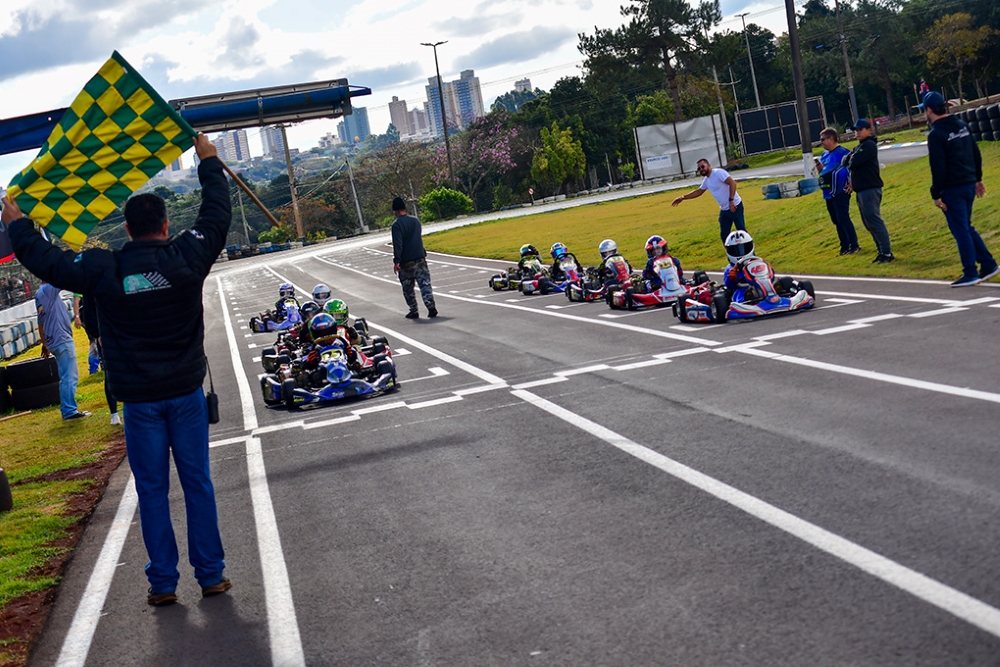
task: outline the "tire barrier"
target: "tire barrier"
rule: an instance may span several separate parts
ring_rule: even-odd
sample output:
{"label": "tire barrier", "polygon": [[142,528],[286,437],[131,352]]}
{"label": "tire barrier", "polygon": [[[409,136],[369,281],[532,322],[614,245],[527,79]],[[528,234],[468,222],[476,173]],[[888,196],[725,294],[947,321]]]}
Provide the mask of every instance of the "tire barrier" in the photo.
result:
{"label": "tire barrier", "polygon": [[60,392],[58,379],[54,383],[20,389],[16,388],[11,388],[11,400],[13,407],[17,410],[33,410],[60,404]]}
{"label": "tire barrier", "polygon": [[6,365],[6,383],[13,390],[29,389],[50,384],[59,380],[57,363],[55,357],[51,356],[45,358],[35,358]]}
{"label": "tire barrier", "polygon": [[0,367],[0,414],[8,412],[12,408],[11,400],[6,379],[6,368],[1,366]]}
{"label": "tire barrier", "polygon": [[761,188],[764,199],[779,199],[790,198],[812,194],[820,189],[818,178],[810,178],[797,181],[792,181],[768,184]]}
{"label": "tire barrier", "polygon": [[971,136],[976,142],[985,141],[1000,141],[1000,103],[990,104],[960,112],[956,114],[967,123]]}
{"label": "tire barrier", "polygon": [[0,326],[0,346],[2,346],[2,358],[11,358],[40,342],[37,327],[37,321],[35,317],[16,320]]}
{"label": "tire barrier", "polygon": [[3,468],[0,468],[0,512],[10,511],[13,506],[13,499],[8,479]]}

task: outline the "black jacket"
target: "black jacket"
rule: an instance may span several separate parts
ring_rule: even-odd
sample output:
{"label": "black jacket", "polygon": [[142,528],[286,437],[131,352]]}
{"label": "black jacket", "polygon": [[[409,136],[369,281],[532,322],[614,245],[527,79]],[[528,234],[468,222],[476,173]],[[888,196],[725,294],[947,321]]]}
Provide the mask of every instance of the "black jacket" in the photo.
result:
{"label": "black jacket", "polygon": [[946,115],[933,123],[927,140],[932,178],[930,191],[933,199],[939,199],[944,188],[973,184],[982,180],[982,159],[977,143],[973,140],[965,122],[956,117]]}
{"label": "black jacket", "polygon": [[426,253],[422,241],[420,224],[416,217],[408,215],[397,216],[391,227],[391,234],[395,264],[403,264],[426,258]]}
{"label": "black jacket", "polygon": [[204,329],[202,294],[203,282],[224,246],[232,215],[228,186],[221,163],[216,157],[201,161],[198,171],[202,187],[202,204],[194,227],[168,240],[131,241],[118,250],[92,249],[79,253],[60,250],[43,239],[26,217],[10,224],[10,237],[19,261],[33,273],[57,287],[96,298],[109,390],[121,402],[144,402],[164,400],[190,393],[202,385],[205,374]]}
{"label": "black jacket", "polygon": [[858,146],[845,159],[850,175],[852,190],[856,192],[883,187],[883,182],[880,176],[877,144],[873,136],[869,135],[866,140],[859,142]]}

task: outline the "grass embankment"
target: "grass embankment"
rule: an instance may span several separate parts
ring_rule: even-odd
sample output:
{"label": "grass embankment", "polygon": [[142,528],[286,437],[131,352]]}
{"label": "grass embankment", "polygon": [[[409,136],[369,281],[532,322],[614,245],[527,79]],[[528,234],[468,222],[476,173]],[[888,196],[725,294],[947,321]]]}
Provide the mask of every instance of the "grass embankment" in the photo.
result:
{"label": "grass embankment", "polygon": [[[863,252],[840,258],[839,242],[820,193],[791,199],[764,200],[759,186],[782,179],[744,181],[738,188],[745,201],[747,227],[755,239],[756,248],[780,273],[844,275],[892,276],[955,280],[961,272],[957,250],[942,213],[934,206],[929,194],[930,174],[926,158],[888,166],[881,171],[884,182],[882,210],[897,261],[887,264],[870,264],[876,253],[872,239],[861,223],[856,204],[852,200],[851,213]],[[556,241],[564,242],[585,265],[598,263],[597,246],[603,238],[613,238],[626,258],[639,267],[645,263],[644,241],[652,234],[662,235],[687,269],[719,270],[727,262],[719,240],[718,209],[710,193],[672,209],[671,202],[684,189],[577,207],[571,209],[478,224],[437,233],[424,238],[428,250],[469,256],[516,260],[519,246],[532,242],[547,257],[547,248]],[[1000,143],[981,143],[987,197],[977,200],[972,220],[989,248],[1000,258]]]}
{"label": "grass embankment", "polygon": [[[82,518],[90,513],[93,502],[87,495],[96,493],[104,480],[94,479],[101,474],[93,466],[111,448],[121,449],[123,438],[121,427],[109,425],[109,411],[104,398],[103,372],[88,375],[87,360],[89,345],[84,330],[74,330],[80,376],[77,393],[79,408],[93,412],[90,418],[63,422],[58,405],[0,422],[0,467],[4,468],[12,487],[14,506],[10,512],[0,513],[0,620],[9,612],[8,604],[25,596],[54,587],[59,581],[59,568],[52,563],[61,563],[71,548]],[[29,644],[21,614],[38,614],[30,610],[19,610],[17,618],[6,618],[11,627],[0,627],[0,665],[17,664],[26,656]],[[40,345],[11,360],[19,361],[40,356]]]}

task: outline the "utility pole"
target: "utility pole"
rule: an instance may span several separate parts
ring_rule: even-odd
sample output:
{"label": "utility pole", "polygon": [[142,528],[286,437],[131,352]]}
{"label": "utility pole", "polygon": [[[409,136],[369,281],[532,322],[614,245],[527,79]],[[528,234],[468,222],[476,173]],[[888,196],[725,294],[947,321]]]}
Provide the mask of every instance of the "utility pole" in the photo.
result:
{"label": "utility pole", "polygon": [[802,61],[797,29],[794,0],[785,0],[785,5],[788,24],[789,44],[792,58],[794,87],[796,95],[796,105],[798,125],[801,141],[804,177],[809,178],[816,176],[809,131],[808,115]]}
{"label": "utility pole", "polygon": [[444,99],[443,94],[443,88],[440,74],[436,46],[448,43],[445,41],[440,41],[435,43],[421,43],[421,45],[432,47],[434,52],[435,65],[442,119],[442,125],[444,133],[448,163],[450,184],[454,184],[454,178],[452,160],[447,123],[447,119]]}
{"label": "utility pole", "polygon": [[292,166],[285,125],[280,125],[285,156],[294,217],[298,239],[302,242],[306,239],[298,205],[297,192],[295,182],[294,171]]}
{"label": "utility pole", "polygon": [[721,89],[715,65],[713,65],[713,76],[715,84],[722,122],[727,144],[732,143],[732,139],[729,128],[727,118],[721,93]]}
{"label": "utility pole", "polygon": [[750,12],[744,12],[744,13],[736,15],[741,18],[743,23],[743,30],[745,38],[748,55],[753,86],[756,104],[756,108],[760,108],[761,106],[757,83],[756,81],[751,49],[746,28],[745,18]]}
{"label": "utility pole", "polygon": [[243,226],[248,245],[250,244],[250,240],[248,226],[246,218],[245,213],[242,197],[242,192],[238,187],[237,189],[238,199],[239,203]]}
{"label": "utility pole", "polygon": [[850,66],[846,41],[844,33],[841,13],[839,5],[839,0],[835,0],[835,7],[840,43],[845,63],[846,77],[848,88],[852,118],[855,123],[859,118],[857,103],[854,86],[851,68]]}
{"label": "utility pole", "polygon": [[352,168],[348,157],[345,157],[350,182],[360,226],[360,232],[365,234],[369,233],[369,229],[364,221],[355,185]]}

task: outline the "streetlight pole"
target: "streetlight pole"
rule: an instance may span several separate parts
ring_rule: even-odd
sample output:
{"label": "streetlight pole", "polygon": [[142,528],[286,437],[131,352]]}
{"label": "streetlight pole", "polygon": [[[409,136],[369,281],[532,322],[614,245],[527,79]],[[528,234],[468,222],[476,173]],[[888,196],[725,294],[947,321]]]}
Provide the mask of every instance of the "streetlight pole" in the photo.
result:
{"label": "streetlight pole", "polygon": [[859,118],[857,103],[851,69],[849,61],[847,46],[843,28],[843,24],[839,4],[839,0],[835,0],[835,8],[840,42],[845,63],[846,74],[852,117],[852,119],[855,123]]}
{"label": "streetlight pole", "polygon": [[441,110],[442,118],[442,124],[446,146],[450,182],[454,184],[454,178],[452,160],[447,124],[447,119],[441,79],[436,48],[439,45],[446,44],[448,41],[440,41],[435,43],[422,43],[420,45],[432,47],[434,51],[435,65]]}
{"label": "streetlight pole", "polygon": [[761,106],[752,57],[748,34],[746,30],[745,16],[749,15],[749,12],[736,15],[742,19],[743,26],[743,30],[745,38],[749,61],[756,103],[756,108],[760,108]]}

